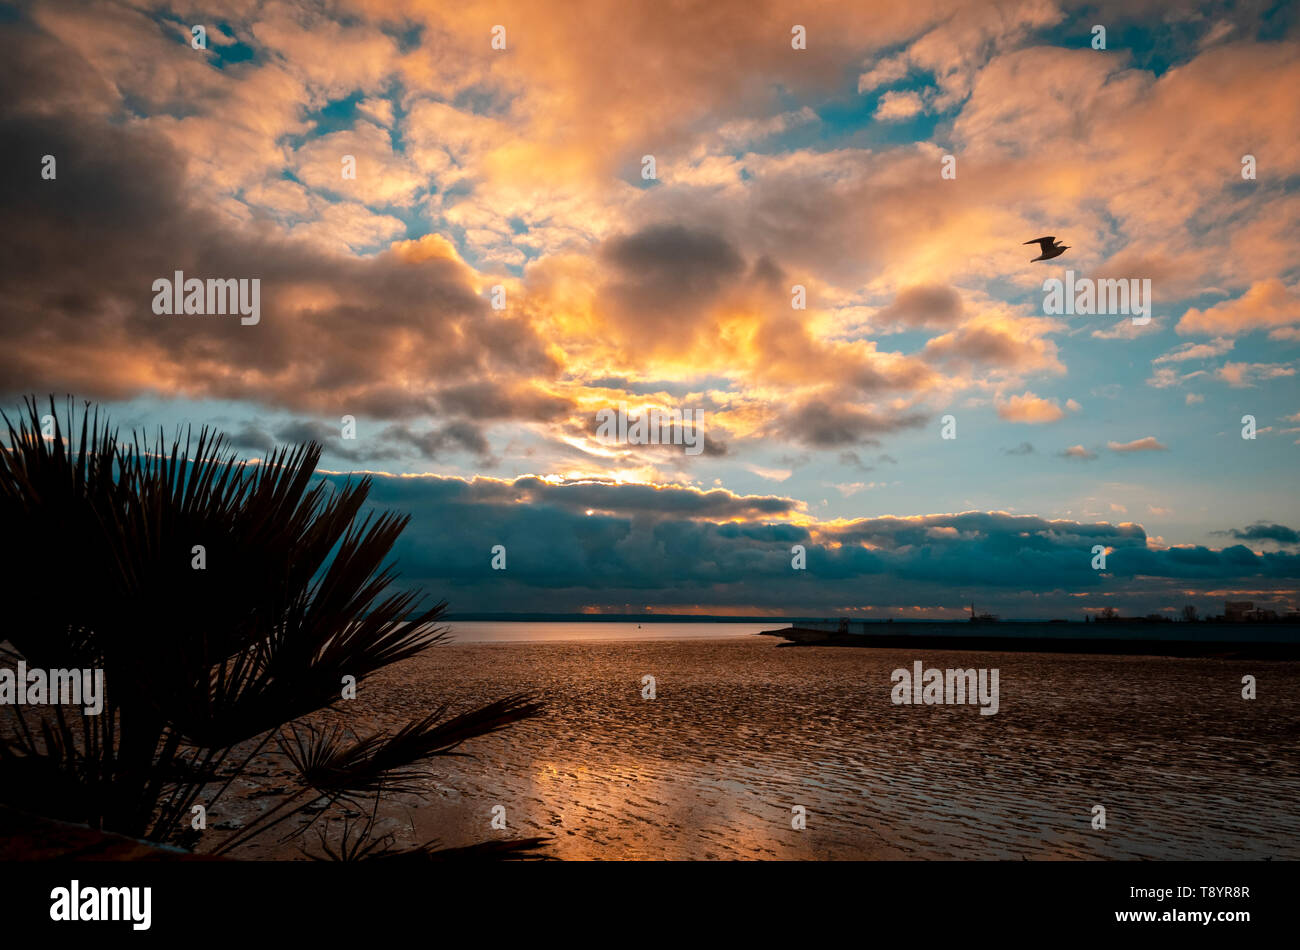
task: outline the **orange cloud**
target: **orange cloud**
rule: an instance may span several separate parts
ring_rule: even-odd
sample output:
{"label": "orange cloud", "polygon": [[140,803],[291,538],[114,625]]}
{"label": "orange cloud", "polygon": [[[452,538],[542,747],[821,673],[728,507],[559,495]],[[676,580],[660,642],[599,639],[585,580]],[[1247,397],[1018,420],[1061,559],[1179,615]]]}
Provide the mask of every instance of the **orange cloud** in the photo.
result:
{"label": "orange cloud", "polygon": [[1064,412],[1055,400],[1040,398],[1030,391],[1020,395],[1011,397],[1005,401],[997,404],[997,413],[999,417],[1010,421],[1026,423],[1046,423],[1056,421],[1064,417]]}
{"label": "orange cloud", "polygon": [[1295,376],[1297,371],[1295,367],[1279,364],[1227,362],[1216,371],[1216,376],[1233,387],[1240,388],[1252,386],[1256,380]]}
{"label": "orange cloud", "polygon": [[1153,436],[1149,436],[1124,443],[1113,441],[1108,442],[1107,447],[1112,451],[1122,453],[1149,451],[1165,451],[1168,447],[1162,444]]}
{"label": "orange cloud", "polygon": [[1177,324],[1176,331],[1183,335],[1196,333],[1222,335],[1234,335],[1260,329],[1300,323],[1300,296],[1276,277],[1254,283],[1240,298],[1219,303],[1205,310],[1194,308],[1188,310]]}

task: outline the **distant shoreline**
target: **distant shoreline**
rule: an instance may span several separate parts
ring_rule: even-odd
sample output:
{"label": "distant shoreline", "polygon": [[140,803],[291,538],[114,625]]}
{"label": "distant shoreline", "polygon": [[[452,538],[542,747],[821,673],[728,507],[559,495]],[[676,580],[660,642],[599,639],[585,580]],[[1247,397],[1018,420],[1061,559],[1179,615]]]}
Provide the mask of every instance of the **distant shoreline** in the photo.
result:
{"label": "distant shoreline", "polygon": [[[836,618],[821,616],[664,614],[523,613],[451,612],[440,616],[439,621],[525,622],[660,623],[771,623],[775,624],[834,623]],[[1207,620],[1185,621],[1149,621],[1139,618],[1091,622],[1050,618],[1004,618],[995,622],[994,626],[1023,625],[1044,625],[1094,628],[1135,626],[1165,628],[1222,626],[1234,629],[1251,629],[1259,627],[1300,627],[1283,621],[1229,622]],[[965,616],[951,619],[904,618],[855,619],[850,622],[857,625],[969,625]]]}

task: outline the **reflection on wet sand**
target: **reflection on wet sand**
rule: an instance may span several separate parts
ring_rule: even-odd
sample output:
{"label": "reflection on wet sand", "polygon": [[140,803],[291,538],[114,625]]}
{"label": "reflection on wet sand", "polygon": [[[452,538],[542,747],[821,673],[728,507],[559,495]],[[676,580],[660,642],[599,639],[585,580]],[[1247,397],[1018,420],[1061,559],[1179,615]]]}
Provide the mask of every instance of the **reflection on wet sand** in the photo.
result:
{"label": "reflection on wet sand", "polygon": [[[925,652],[926,666],[1001,668],[1001,706],[997,715],[981,716],[977,706],[901,706],[890,703],[890,672],[919,658],[909,651],[791,647],[756,637],[722,640],[446,645],[369,681],[345,719],[365,727],[417,717],[437,698],[478,703],[516,690],[537,689],[550,705],[547,714],[467,747],[472,757],[437,760],[423,799],[409,799],[388,825],[400,839],[434,837],[454,846],[501,835],[550,835],[556,857],[616,859],[817,859],[1300,858],[1300,663],[1064,655]],[[1259,699],[1242,700],[1239,683],[1246,672],[1260,679]],[[508,832],[490,829],[492,806],[505,805]],[[657,699],[641,699],[641,676],[656,676]],[[1090,828],[1093,805],[1107,808],[1107,830]],[[793,805],[807,807],[807,829],[791,829]]]}

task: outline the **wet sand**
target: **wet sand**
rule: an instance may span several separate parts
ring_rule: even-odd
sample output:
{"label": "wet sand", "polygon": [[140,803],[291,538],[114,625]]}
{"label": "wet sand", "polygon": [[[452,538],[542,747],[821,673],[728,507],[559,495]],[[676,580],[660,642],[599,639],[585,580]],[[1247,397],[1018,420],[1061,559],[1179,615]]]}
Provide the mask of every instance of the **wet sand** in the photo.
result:
{"label": "wet sand", "polygon": [[[1300,859],[1300,662],[787,647],[769,638],[751,636],[716,640],[448,644],[376,676],[334,717],[361,729],[418,718],[443,699],[465,706],[531,688],[549,703],[543,716],[463,746],[472,757],[435,759],[425,793],[388,805],[386,826],[402,844],[436,837],[448,847],[504,836],[549,835],[549,854],[565,859]],[[997,667],[1000,671],[1000,712],[982,717],[977,706],[892,705],[890,671],[918,659],[928,667]],[[241,856],[298,856],[294,846],[249,848]],[[1241,699],[1241,677],[1258,678],[1258,699]],[[490,828],[494,805],[506,807],[507,832]],[[641,699],[641,677],[657,679],[657,699]],[[794,804],[807,808],[806,830],[790,827]],[[1107,829],[1090,827],[1095,804],[1106,806]]]}

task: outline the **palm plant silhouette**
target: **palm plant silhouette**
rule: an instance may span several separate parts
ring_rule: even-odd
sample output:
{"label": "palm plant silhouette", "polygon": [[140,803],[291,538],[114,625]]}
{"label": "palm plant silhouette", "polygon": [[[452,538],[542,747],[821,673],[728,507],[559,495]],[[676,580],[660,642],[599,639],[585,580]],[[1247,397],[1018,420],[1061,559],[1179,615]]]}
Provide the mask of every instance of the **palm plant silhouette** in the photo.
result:
{"label": "palm plant silhouette", "polygon": [[[293,765],[292,786],[277,805],[212,846],[205,832],[203,851],[225,855],[275,827],[300,835],[305,811],[312,810],[311,826],[343,825],[337,849],[321,836],[327,857],[535,855],[543,839],[532,838],[443,851],[431,842],[401,851],[372,836],[381,800],[396,793],[419,793],[423,765],[436,756],[455,754],[460,744],[540,713],[542,705],[523,693],[454,716],[445,704],[399,730],[361,736],[337,726],[326,728],[308,717],[339,704],[344,675],[362,683],[369,674],[426,651],[447,636],[436,624],[447,603],[422,608],[423,594],[391,590],[396,572],[384,563],[410,516],[362,511],[371,483],[367,477],[336,487],[312,477],[323,449],[315,443],[279,449],[259,463],[242,462],[209,429],[167,442],[161,431],[152,447],[136,432],[125,442],[87,403],[78,426],[69,400],[65,438],[51,399],[45,430],[34,398],[16,427],[5,415],[9,446],[0,446],[0,521],[7,535],[0,561],[9,590],[0,636],[31,668],[104,670],[106,700],[100,716],[56,705],[35,712],[14,704],[14,727],[0,730],[0,801],[16,808],[158,842],[192,843],[190,820],[195,803],[211,811],[236,778],[260,769],[276,749]],[[358,829],[339,815],[360,808],[371,816]],[[206,569],[191,566],[198,545],[205,549]]]}

